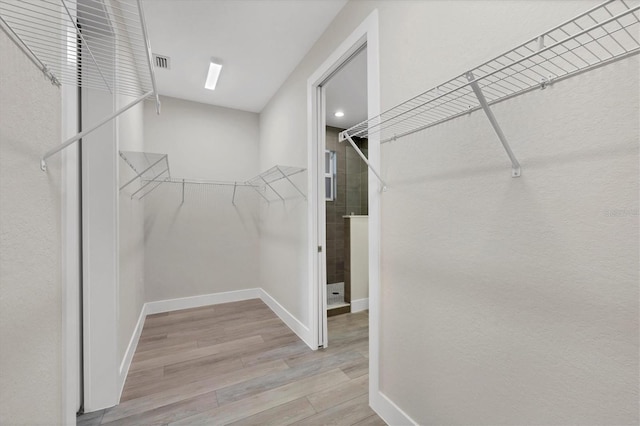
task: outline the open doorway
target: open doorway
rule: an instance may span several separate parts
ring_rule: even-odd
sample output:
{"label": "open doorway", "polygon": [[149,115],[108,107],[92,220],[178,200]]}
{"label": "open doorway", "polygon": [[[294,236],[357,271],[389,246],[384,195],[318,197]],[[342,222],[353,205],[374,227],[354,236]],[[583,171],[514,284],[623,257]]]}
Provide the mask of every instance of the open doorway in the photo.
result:
{"label": "open doorway", "polygon": [[[325,257],[326,313],[327,317],[363,311],[368,308],[368,168],[353,148],[347,143],[339,143],[339,133],[367,119],[367,56],[366,45],[358,50],[320,86],[324,89],[325,130],[324,179],[325,205]],[[358,148],[366,155],[368,148],[367,140],[354,138]],[[327,331],[331,339],[331,328]]]}

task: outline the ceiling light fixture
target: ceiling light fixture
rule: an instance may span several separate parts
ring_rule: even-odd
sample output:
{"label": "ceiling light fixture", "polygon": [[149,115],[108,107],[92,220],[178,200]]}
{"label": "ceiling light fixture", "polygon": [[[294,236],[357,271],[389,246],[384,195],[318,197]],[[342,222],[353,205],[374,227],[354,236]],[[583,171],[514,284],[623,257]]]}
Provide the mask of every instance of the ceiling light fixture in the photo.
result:
{"label": "ceiling light fixture", "polygon": [[205,84],[205,88],[209,90],[215,90],[221,71],[222,65],[214,62],[210,62],[207,78]]}
{"label": "ceiling light fixture", "polygon": [[336,111],[334,114],[335,117],[339,117],[339,118],[344,116],[344,112],[340,111]]}

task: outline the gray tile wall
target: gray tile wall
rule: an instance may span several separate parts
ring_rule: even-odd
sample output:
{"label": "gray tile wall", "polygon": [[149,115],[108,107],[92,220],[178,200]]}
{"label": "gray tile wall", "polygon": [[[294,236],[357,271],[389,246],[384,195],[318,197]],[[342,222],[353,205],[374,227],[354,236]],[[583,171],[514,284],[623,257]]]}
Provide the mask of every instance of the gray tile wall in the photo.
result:
{"label": "gray tile wall", "polygon": [[[364,215],[368,214],[367,181],[368,177],[366,165],[358,155],[347,142],[338,143],[338,135],[341,129],[326,127],[326,144],[327,150],[335,151],[337,158],[337,188],[335,201],[326,201],[326,248],[327,268],[326,275],[328,284],[345,281],[345,233],[343,216],[349,214]],[[366,156],[367,140],[354,139]]]}

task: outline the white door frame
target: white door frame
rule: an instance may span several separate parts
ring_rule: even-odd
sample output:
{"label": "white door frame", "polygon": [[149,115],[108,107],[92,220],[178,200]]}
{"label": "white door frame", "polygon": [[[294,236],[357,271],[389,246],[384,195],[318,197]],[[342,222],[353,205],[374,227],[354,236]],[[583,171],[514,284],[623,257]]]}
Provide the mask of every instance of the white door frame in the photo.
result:
{"label": "white door frame", "polygon": [[[374,10],[340,45],[311,76],[307,81],[308,131],[307,145],[309,178],[308,231],[309,298],[310,326],[314,347],[327,345],[326,320],[326,310],[321,309],[321,304],[326,307],[324,278],[326,273],[325,238],[325,229],[326,221],[324,209],[324,160],[325,142],[324,115],[322,109],[323,102],[321,85],[355,52],[367,44],[367,86],[368,118],[378,117],[380,110],[380,100],[378,10]],[[380,248],[381,220],[380,209],[381,185],[369,169],[369,337],[369,402],[373,407],[379,391],[379,349],[380,289]],[[378,137],[371,137],[368,141],[369,160],[373,166],[379,169],[380,163],[380,142]]]}

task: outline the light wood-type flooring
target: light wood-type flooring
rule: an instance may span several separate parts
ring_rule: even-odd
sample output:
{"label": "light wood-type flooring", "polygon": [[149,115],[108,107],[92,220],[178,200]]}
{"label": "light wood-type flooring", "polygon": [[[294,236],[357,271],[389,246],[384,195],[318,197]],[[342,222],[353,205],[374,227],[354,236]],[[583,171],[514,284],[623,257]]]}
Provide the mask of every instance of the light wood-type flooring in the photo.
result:
{"label": "light wood-type flooring", "polygon": [[378,425],[386,424],[368,407],[368,312],[329,317],[329,348],[312,352],[259,298],[246,301],[217,305],[148,316],[124,387],[121,403],[116,407],[78,417],[78,425]]}

